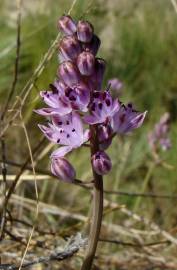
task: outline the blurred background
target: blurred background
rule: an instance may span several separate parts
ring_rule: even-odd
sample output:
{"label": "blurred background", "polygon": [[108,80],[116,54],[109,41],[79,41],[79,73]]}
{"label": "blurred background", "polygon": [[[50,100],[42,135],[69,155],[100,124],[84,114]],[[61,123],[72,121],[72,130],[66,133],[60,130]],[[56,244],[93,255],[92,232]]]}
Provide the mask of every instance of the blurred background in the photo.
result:
{"label": "blurred background", "polygon": [[[107,87],[107,81],[112,78],[118,78],[123,84],[120,100],[126,103],[131,101],[139,111],[147,110],[148,114],[142,127],[129,135],[120,138],[116,137],[108,151],[112,159],[113,169],[109,175],[105,177],[104,182],[105,190],[121,191],[129,194],[105,194],[105,211],[102,238],[116,239],[120,241],[141,243],[157,241],[158,237],[163,241],[168,241],[167,245],[157,246],[153,253],[171,260],[175,259],[175,252],[174,243],[169,246],[169,240],[159,235],[151,225],[151,221],[175,237],[177,233],[177,211],[176,207],[177,197],[177,83],[177,37],[176,33],[177,19],[177,7],[175,1],[165,0],[97,0],[91,1],[77,0],[71,13],[75,19],[83,18],[90,21],[94,26],[95,31],[102,41],[98,56],[104,58],[107,63],[107,68],[103,87]],[[33,75],[58,33],[56,25],[58,18],[70,9],[73,1],[65,0],[23,0],[21,6],[21,38],[18,78],[14,93],[10,101],[3,125],[11,119],[17,110],[21,108],[21,116],[16,117],[4,134],[6,151],[8,187],[19,172],[22,165],[29,156],[29,147],[26,132],[32,149],[38,144],[42,136],[37,124],[43,122],[43,118],[35,114],[33,110],[42,106],[39,96],[39,91],[47,88],[50,83],[54,81],[58,65],[57,51],[54,53],[37,79]],[[63,245],[67,237],[86,230],[86,219],[90,213],[91,193],[81,187],[64,183],[48,175],[50,169],[49,158],[53,146],[46,140],[40,149],[34,157],[37,178],[38,192],[40,202],[37,223],[37,227],[49,232],[41,234],[36,230],[33,237],[33,242],[38,241],[45,242],[47,248]],[[9,94],[14,77],[14,66],[16,55],[17,21],[18,10],[16,1],[6,0],[0,0],[0,104],[2,110]],[[34,178],[32,171],[25,168],[17,186],[15,193],[11,198],[8,208],[14,219],[22,220],[32,225],[35,219],[36,207],[36,200]],[[100,269],[134,269],[133,260],[129,263],[125,260],[141,251],[136,247],[127,248],[123,245],[100,242],[97,265],[100,258]],[[161,162],[155,162],[148,142],[147,135],[165,112],[169,112],[171,121],[169,135],[172,147],[167,151],[159,150],[158,154]],[[87,182],[91,179],[91,168],[89,162],[89,151],[85,149],[79,149],[70,155],[69,159],[77,170],[77,178]],[[69,261],[42,268],[29,268],[32,269],[79,269],[83,254],[81,253]],[[7,247],[8,252],[3,251],[1,258],[2,263],[18,263],[25,249],[25,245],[15,249],[18,259],[5,253],[13,252],[7,243],[2,242],[4,251]],[[24,239],[28,238],[30,228],[17,222],[12,227],[13,234],[18,236],[22,233]],[[21,105],[22,91],[30,79],[33,84],[22,107]],[[40,255],[43,251],[33,243],[30,248],[29,254]],[[142,264],[136,264],[136,269],[150,269],[145,267],[146,259],[139,258]],[[152,193],[159,195],[169,195],[169,197],[147,196]],[[139,221],[128,211],[132,211],[138,215]],[[136,193],[146,193],[146,197],[136,196]],[[121,267],[118,263],[124,259],[126,263]],[[148,220],[148,224],[141,219],[141,215]],[[29,157],[28,168],[31,165]],[[177,269],[177,268],[162,268],[166,269]],[[127,211],[119,211],[126,208]],[[152,269],[162,269],[157,267]]]}

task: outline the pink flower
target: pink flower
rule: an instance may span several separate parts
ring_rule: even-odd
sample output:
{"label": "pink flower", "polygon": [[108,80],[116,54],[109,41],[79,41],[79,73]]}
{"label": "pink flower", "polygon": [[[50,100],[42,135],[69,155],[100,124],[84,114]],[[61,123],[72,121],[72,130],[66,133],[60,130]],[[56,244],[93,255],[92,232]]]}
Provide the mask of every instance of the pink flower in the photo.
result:
{"label": "pink flower", "polygon": [[60,116],[58,115],[52,116],[52,123],[49,123],[48,126],[43,125],[39,125],[39,127],[47,138],[51,141],[60,145],[63,145],[52,153],[51,157],[62,157],[66,155],[66,154],[74,149],[79,147],[89,139],[89,130],[84,131],[82,122],[81,118],[78,113],[73,112],[69,114],[64,116]]}
{"label": "pink flower", "polygon": [[121,106],[117,112],[114,115],[112,119],[112,127],[114,132],[122,134],[128,133],[137,128],[141,126],[143,122],[147,112],[141,113],[134,110],[132,104],[128,104],[125,106],[126,105],[121,105]]}
{"label": "pink flower", "polygon": [[109,121],[114,114],[119,110],[120,105],[118,101],[119,100],[113,100],[109,92],[107,91],[102,92],[98,91],[95,91],[93,94],[93,100],[91,104],[90,110],[91,114],[84,117],[85,122],[92,125],[94,124],[103,123],[106,121]]}

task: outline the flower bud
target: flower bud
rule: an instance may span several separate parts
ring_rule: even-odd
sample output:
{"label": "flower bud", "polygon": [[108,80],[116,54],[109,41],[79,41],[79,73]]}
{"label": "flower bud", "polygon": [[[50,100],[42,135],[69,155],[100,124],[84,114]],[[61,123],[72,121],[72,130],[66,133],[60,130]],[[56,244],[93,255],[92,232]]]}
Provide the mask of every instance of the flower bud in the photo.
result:
{"label": "flower bud", "polygon": [[85,51],[89,51],[94,55],[96,55],[100,46],[101,42],[99,38],[95,35],[93,35],[92,40],[88,43],[84,43],[82,46]]}
{"label": "flower bud", "polygon": [[112,141],[111,135],[113,134],[113,131],[110,125],[101,125],[99,126],[98,127],[98,139],[100,143],[100,149],[103,150],[107,149],[110,145]]}
{"label": "flower bud", "polygon": [[111,161],[109,157],[106,153],[102,151],[99,151],[93,155],[91,159],[92,161],[92,165],[94,170],[97,174],[102,175],[106,174],[111,170],[112,166],[112,165]]}
{"label": "flower bud", "polygon": [[88,76],[92,75],[93,71],[94,73],[95,58],[92,53],[88,52],[83,52],[80,54],[79,55],[77,59],[77,65],[79,70],[82,75]]}
{"label": "flower bud", "polygon": [[77,58],[77,57],[81,52],[81,46],[79,42],[76,37],[72,36],[65,36],[60,43],[59,47],[60,51],[60,57],[63,61],[64,58],[65,62],[67,60],[73,60]]}
{"label": "flower bud", "polygon": [[69,15],[65,15],[61,17],[58,22],[58,26],[59,30],[61,30],[64,34],[69,35],[71,35],[75,33],[77,29],[76,24]]}
{"label": "flower bud", "polygon": [[94,85],[94,90],[99,90],[97,91],[101,90],[102,86],[103,79],[106,66],[106,64],[104,60],[100,58],[96,58],[95,61],[95,69],[92,77],[92,81]]}
{"label": "flower bud", "polygon": [[79,82],[80,78],[80,75],[78,70],[76,66],[70,61],[66,61],[64,62],[60,65],[58,70],[58,74],[60,77],[64,82],[65,83],[69,86],[71,87]]}
{"label": "flower bud", "polygon": [[78,40],[82,41],[80,42],[86,42],[84,43],[90,42],[93,36],[93,27],[89,22],[85,21],[79,21],[77,27],[77,32]]}
{"label": "flower bud", "polygon": [[73,182],[73,181],[75,178],[76,173],[73,167],[65,158],[61,158],[53,157],[51,160],[51,172],[60,179],[67,182]]}

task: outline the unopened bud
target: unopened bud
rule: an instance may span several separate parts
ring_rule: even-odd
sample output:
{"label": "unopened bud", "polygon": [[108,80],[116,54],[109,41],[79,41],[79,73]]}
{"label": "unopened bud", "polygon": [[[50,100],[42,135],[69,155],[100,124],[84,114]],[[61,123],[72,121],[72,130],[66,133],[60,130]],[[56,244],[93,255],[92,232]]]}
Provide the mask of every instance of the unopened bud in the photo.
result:
{"label": "unopened bud", "polygon": [[79,21],[77,25],[77,32],[78,40],[82,41],[80,42],[86,42],[84,43],[90,42],[93,36],[93,27],[89,22],[85,21]]}
{"label": "unopened bud", "polygon": [[82,46],[85,51],[89,51],[94,55],[96,55],[100,46],[101,42],[99,38],[95,35],[93,35],[92,40],[88,43],[84,43]]}
{"label": "unopened bud", "polygon": [[67,60],[73,60],[77,58],[77,57],[81,52],[81,46],[79,42],[76,37],[72,36],[65,36],[60,43],[60,45],[59,47],[61,56],[59,57],[63,60],[64,58],[65,62]]}
{"label": "unopened bud", "polygon": [[108,173],[109,173],[110,169],[111,171],[112,165],[111,161],[109,157],[106,153],[102,151],[99,151],[93,155],[91,159],[92,161],[92,165],[95,172],[100,175],[104,175]]}
{"label": "unopened bud", "polygon": [[51,172],[61,180],[68,182],[73,182],[73,181],[75,178],[76,173],[74,168],[73,167],[65,158],[61,158],[53,157],[51,161]]}
{"label": "unopened bud", "polygon": [[64,34],[69,35],[71,35],[75,33],[77,28],[76,25],[76,24],[73,20],[69,15],[65,15],[61,17],[58,22],[58,26],[59,30],[61,30]]}
{"label": "unopened bud", "polygon": [[79,70],[82,75],[88,76],[92,75],[94,71],[95,59],[94,55],[92,53],[88,52],[83,52],[78,56],[77,61],[77,65]]}
{"label": "unopened bud", "polygon": [[97,91],[101,90],[102,86],[103,79],[105,71],[106,65],[105,61],[104,60],[100,58],[96,58],[95,61],[95,69],[92,77],[92,81],[94,85],[94,90],[99,90]]}
{"label": "unopened bud", "polygon": [[80,76],[79,72],[76,66],[70,61],[65,61],[67,62],[64,62],[60,65],[58,70],[58,74],[60,77],[64,82],[65,83],[69,86],[71,87],[79,82]]}
{"label": "unopened bud", "polygon": [[107,149],[110,145],[112,141],[111,135],[113,134],[113,131],[110,125],[100,125],[98,128],[98,137],[100,144],[100,149],[103,150]]}

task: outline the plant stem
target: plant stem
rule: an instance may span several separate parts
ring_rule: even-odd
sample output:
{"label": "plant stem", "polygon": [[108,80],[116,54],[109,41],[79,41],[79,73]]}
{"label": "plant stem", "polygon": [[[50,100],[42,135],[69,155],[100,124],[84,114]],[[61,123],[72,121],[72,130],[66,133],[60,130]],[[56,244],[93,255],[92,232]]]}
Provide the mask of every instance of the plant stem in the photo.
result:
{"label": "plant stem", "polygon": [[[93,196],[93,206],[90,231],[88,242],[88,246],[86,254],[81,270],[89,270],[91,269],[96,250],[99,238],[102,220],[103,206],[103,178],[102,176],[97,174],[92,167],[93,175],[94,179]],[[90,129],[92,135],[91,138],[91,155],[95,154],[99,149],[99,145],[97,137],[97,131],[96,127],[91,126]]]}

